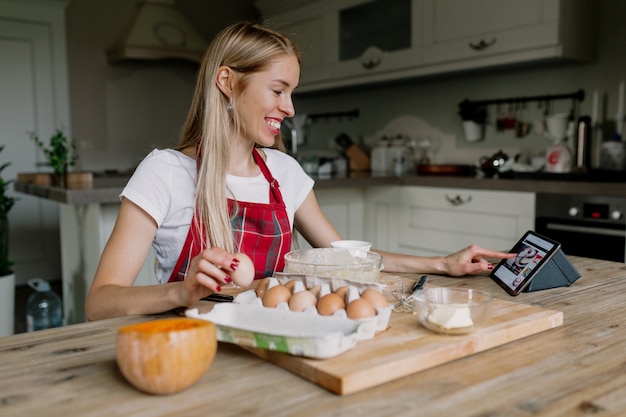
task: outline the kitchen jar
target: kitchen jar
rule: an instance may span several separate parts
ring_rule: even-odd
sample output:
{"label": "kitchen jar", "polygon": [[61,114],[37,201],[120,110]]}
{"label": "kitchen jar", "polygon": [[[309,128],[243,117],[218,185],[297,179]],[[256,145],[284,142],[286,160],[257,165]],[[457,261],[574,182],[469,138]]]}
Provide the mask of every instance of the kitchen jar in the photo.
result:
{"label": "kitchen jar", "polygon": [[391,146],[389,147],[388,162],[388,166],[390,166],[394,175],[399,176],[413,172],[415,166],[412,148],[408,147],[408,139],[400,135],[399,135],[391,141]]}
{"label": "kitchen jar", "polygon": [[377,142],[371,153],[371,167],[372,175],[377,176],[382,176],[387,175],[391,173],[390,167],[388,162],[389,160],[389,141],[385,135],[382,139]]}

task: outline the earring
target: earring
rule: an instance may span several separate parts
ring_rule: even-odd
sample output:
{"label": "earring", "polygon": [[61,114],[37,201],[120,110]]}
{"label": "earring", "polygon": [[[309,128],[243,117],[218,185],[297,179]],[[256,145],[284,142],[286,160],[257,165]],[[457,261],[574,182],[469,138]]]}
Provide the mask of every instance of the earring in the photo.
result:
{"label": "earring", "polygon": [[229,102],[226,106],[226,110],[228,111],[232,111],[234,107],[233,106],[232,102]]}

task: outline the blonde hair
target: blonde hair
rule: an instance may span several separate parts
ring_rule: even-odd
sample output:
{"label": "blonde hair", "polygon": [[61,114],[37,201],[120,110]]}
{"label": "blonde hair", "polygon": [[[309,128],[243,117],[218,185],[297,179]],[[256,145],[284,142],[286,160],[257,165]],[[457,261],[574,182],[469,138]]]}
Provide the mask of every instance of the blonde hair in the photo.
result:
{"label": "blonde hair", "polygon": [[[296,44],[284,35],[267,27],[247,22],[231,24],[220,32],[208,47],[201,64],[191,106],[179,142],[175,148],[179,150],[195,145],[197,150],[198,171],[195,200],[196,206],[196,215],[203,220],[205,227],[205,247],[220,247],[230,252],[234,252],[234,245],[227,202],[226,178],[230,152],[230,135],[234,132],[240,132],[242,128],[238,111],[237,100],[242,91],[246,88],[249,74],[264,71],[278,56],[293,55],[300,63],[300,52]],[[220,66],[228,66],[238,74],[230,100],[221,92],[216,83],[217,71]],[[285,149],[279,136],[276,145]]]}

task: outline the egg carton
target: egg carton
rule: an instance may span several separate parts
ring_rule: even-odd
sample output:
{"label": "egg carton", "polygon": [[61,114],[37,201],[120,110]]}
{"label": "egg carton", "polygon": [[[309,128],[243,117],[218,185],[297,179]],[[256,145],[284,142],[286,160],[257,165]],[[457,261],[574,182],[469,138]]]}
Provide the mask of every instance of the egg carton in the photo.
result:
{"label": "egg carton", "polygon": [[[348,287],[347,299],[346,305],[359,297],[365,289],[372,288],[380,292],[379,286],[375,284],[363,283],[353,283],[348,284],[344,281],[339,279],[305,275],[297,275],[281,274],[269,278],[265,291],[278,284],[284,285],[290,281],[294,281],[292,295],[304,289],[310,289],[316,286],[320,286],[318,300],[329,292],[334,292],[344,286]],[[359,341],[374,338],[376,333],[387,329],[394,304],[386,304],[388,306],[376,309],[376,315],[370,318],[352,319],[348,318],[345,308],[334,311],[332,317],[344,318],[361,324],[362,328],[359,333]],[[326,317],[319,314],[315,306],[309,306],[301,312],[291,311],[287,302],[282,302],[273,308],[265,307],[261,298],[257,297],[256,291],[252,289],[241,293],[235,297],[234,304],[254,305],[269,310],[281,311],[298,317],[302,315],[311,315],[317,317]]]}
{"label": "egg carton", "polygon": [[330,316],[325,317],[262,307],[252,304],[221,303],[214,306],[210,312],[202,313],[196,308],[187,310],[186,316],[210,321],[217,325],[217,339],[222,342],[286,353],[297,356],[302,356],[317,359],[327,359],[338,355],[354,347],[360,339],[359,335],[366,330],[363,325],[350,319]]}

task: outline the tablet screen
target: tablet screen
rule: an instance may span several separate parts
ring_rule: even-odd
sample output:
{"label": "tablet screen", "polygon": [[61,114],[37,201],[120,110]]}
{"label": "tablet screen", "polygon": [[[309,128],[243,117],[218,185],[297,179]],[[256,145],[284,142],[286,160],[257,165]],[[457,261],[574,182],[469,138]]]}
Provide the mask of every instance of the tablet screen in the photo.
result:
{"label": "tablet screen", "polygon": [[529,231],[518,241],[511,251],[517,254],[515,257],[503,260],[495,267],[490,276],[511,295],[518,295],[529,282],[533,276],[540,268],[560,247],[559,243],[530,231]]}

